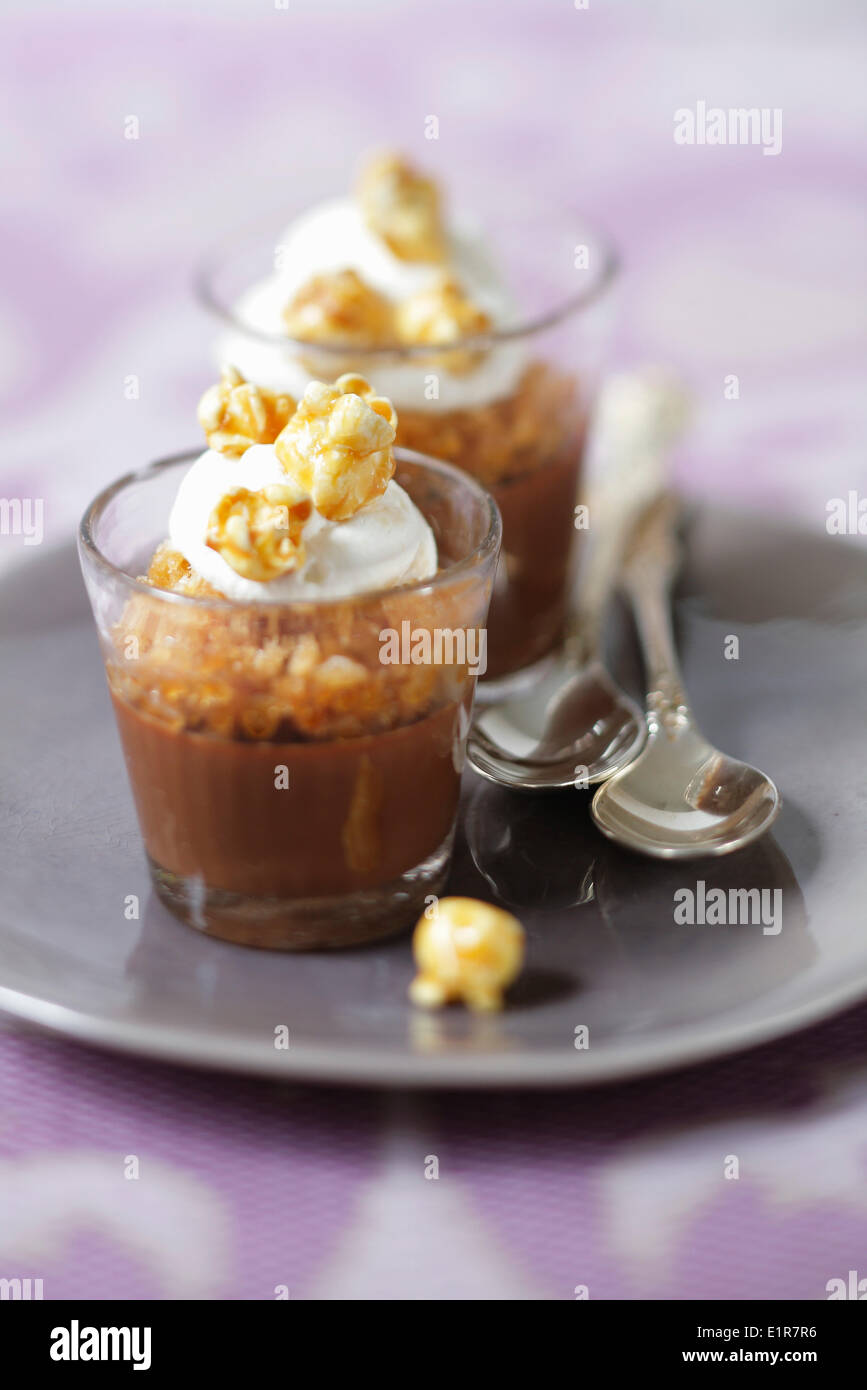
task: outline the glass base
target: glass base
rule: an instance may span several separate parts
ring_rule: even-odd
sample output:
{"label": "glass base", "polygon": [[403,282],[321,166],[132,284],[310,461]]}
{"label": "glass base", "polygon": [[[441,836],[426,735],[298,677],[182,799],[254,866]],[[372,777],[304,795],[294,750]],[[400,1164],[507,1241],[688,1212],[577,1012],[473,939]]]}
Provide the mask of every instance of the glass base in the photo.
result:
{"label": "glass base", "polygon": [[424,862],[390,883],[341,896],[295,899],[235,893],[208,887],[198,876],[183,877],[163,868],[148,856],[152,879],[159,898],[176,917],[202,933],[247,947],[291,951],[354,947],[407,930],[422,914],[430,896],[439,896],[445,886],[455,831]]}

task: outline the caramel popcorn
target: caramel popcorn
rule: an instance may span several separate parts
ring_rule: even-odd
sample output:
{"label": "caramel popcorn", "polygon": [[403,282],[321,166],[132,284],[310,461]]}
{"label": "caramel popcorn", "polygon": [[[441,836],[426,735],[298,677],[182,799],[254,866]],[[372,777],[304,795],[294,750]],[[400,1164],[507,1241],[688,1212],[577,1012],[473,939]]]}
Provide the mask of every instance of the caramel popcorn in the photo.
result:
{"label": "caramel popcorn", "polygon": [[376,396],[366,379],[353,373],[341,376],[333,386],[315,381],[309,384],[295,413],[275,442],[276,453],[288,476],[311,496],[317,511],[329,520],[344,521],[384,492],[394,472],[393,446],[398,416],[388,399]]}
{"label": "caramel popcorn", "polygon": [[204,431],[210,448],[230,457],[240,457],[252,444],[273,443],[295,410],[296,403],[290,395],[279,395],[246,381],[234,367],[227,365],[222,369],[220,382],[209,388],[201,398],[198,409],[198,419]]}
{"label": "caramel popcorn", "polygon": [[452,1001],[459,1001],[476,1011],[492,1011],[502,1008],[504,990],[520,974],[524,953],[524,931],[519,921],[509,913],[488,903],[465,897],[450,897],[435,902],[418,921],[413,936],[413,952],[419,972],[410,985],[409,996],[412,1002],[425,1008],[436,1008]]}
{"label": "caramel popcorn", "polygon": [[302,538],[303,527],[312,512],[312,502],[295,486],[288,483],[271,485],[255,492],[239,487],[224,495],[209,516],[206,541],[242,577],[260,582],[266,582],[298,568],[303,562],[304,554]]}
{"label": "caramel popcorn", "polygon": [[358,198],[367,226],[383,239],[396,256],[410,262],[442,262],[445,258],[445,237],[442,223],[438,189],[433,181],[418,174],[395,154],[383,154],[370,161],[363,172],[358,185]]}
{"label": "caramel popcorn", "polygon": [[[398,305],[395,318],[398,334],[403,343],[445,345],[487,332],[492,327],[489,315],[465,295],[458,283],[449,277],[445,277],[436,284],[413,295]],[[483,353],[457,350],[440,354],[435,358],[448,370],[456,374],[472,370],[482,357]]]}
{"label": "caramel popcorn", "polygon": [[390,301],[361,278],[355,270],[347,269],[341,271],[316,275],[301,288],[283,311],[283,321],[288,332],[292,337],[313,342],[334,341],[367,345],[387,342],[394,337],[393,313]]}

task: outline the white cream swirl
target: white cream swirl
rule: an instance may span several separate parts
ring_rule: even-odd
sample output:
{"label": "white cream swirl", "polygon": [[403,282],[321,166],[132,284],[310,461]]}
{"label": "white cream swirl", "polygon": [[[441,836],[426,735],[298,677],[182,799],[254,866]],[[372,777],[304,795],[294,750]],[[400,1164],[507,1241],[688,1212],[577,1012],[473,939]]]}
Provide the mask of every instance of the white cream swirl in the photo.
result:
{"label": "white cream swirl", "polygon": [[[487,352],[473,370],[458,374],[409,357],[358,354],[355,360],[335,362],[332,356],[311,346],[302,362],[293,350],[234,331],[223,335],[218,344],[218,360],[232,362],[247,379],[274,391],[299,397],[313,375],[330,379],[347,370],[361,370],[376,380],[377,388],[400,408],[439,411],[480,406],[512,393],[526,365],[525,351],[518,341],[507,341]],[[250,287],[233,307],[236,317],[254,330],[278,337],[286,335],[282,312],[289,301],[313,276],[353,268],[366,282],[395,302],[437,283],[443,272],[443,266],[402,261],[368,228],[356,202],[351,197],[326,201],[305,213],[287,228],[280,242],[278,271]],[[487,313],[495,328],[515,321],[515,306],[480,233],[466,224],[454,224],[447,230],[447,266],[469,297]],[[431,397],[428,378],[432,372],[437,376],[438,395]]]}
{"label": "white cream swirl", "polygon": [[181,483],[169,519],[169,543],[184,556],[196,573],[228,598],[242,602],[275,603],[344,597],[429,578],[437,571],[437,546],[431,528],[409,496],[392,478],[383,494],[344,522],[331,522],[313,510],[302,532],[306,558],[300,569],[264,583],[242,577],[205,541],[209,516],[222,497],[240,485],[253,492],[287,479],[272,445],[252,445],[239,460],[208,450],[193,463]]}

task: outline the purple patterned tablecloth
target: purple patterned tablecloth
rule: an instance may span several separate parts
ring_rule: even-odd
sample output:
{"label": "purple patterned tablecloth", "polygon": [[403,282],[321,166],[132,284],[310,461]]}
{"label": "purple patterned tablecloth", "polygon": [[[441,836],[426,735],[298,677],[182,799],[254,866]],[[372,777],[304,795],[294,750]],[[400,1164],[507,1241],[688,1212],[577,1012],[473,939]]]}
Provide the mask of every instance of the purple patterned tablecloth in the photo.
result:
{"label": "purple patterned tablecloth", "polygon": [[[209,327],[191,299],[188,273],[202,246],[255,212],[343,187],[361,149],[399,144],[482,205],[508,178],[517,200],[583,204],[615,230],[625,256],[615,348],[616,362],[668,361],[683,373],[696,395],[696,424],[679,472],[685,489],[824,526],[828,500],[867,490],[863,434],[865,176],[864,15],[857,4],[645,4],[538,0],[534,3],[228,3],[12,5],[0,57],[4,149],[0,377],[5,430],[0,496],[44,498],[46,546],[65,538],[92,492],[115,474],[194,441],[190,409],[209,377]],[[42,1277],[45,1297],[272,1299],[278,1287],[312,1298],[571,1298],[582,1284],[593,1298],[824,1298],[827,1280],[867,1269],[867,1009],[860,1008],[782,1043],[679,1074],[578,1094],[413,1097],[265,1084],[118,1059],[6,1025],[0,1026],[0,1277]],[[677,145],[672,113],[700,104],[780,110],[783,147]],[[0,566],[20,558],[23,536],[1,534]],[[424,141],[425,117],[439,117],[439,141]],[[725,1180],[727,1156],[739,1157],[739,1181]],[[141,1180],[125,1182],[124,1163],[135,1157]],[[437,1182],[423,1176],[430,1155],[440,1162]]]}

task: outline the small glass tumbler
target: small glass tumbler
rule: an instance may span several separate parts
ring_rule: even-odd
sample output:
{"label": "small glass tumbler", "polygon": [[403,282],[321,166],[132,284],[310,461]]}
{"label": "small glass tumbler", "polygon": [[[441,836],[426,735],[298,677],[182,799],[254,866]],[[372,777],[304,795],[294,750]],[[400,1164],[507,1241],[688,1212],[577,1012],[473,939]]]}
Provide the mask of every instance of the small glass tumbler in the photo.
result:
{"label": "small glass tumbler", "polygon": [[506,283],[515,289],[515,312],[510,322],[441,347],[300,341],[282,331],[280,309],[281,230],[273,219],[247,227],[208,255],[196,278],[197,295],[221,329],[214,348],[217,361],[231,363],[258,385],[297,396],[311,377],[329,381],[348,371],[361,373],[397,406],[399,444],[456,465],[490,489],[503,516],[503,546],[488,620],[488,670],[478,696],[493,700],[533,683],[540,668],[564,636],[580,531],[576,513],[589,420],[610,331],[610,285],[616,277],[617,255],[609,239],[580,214],[524,214],[512,204],[500,212],[491,209],[478,228]]}
{"label": "small glass tumbler", "polygon": [[100,638],[115,715],[156,893],[177,916],[203,932],[245,945],[291,950],[355,945],[403,929],[422,913],[427,896],[442,891],[450,858],[474,687],[485,662],[485,625],[502,532],[499,514],[488,493],[458,470],[405,450],[396,450],[396,477],[432,526],[439,550],[439,570],[431,580],[340,599],[259,605],[188,596],[155,588],[141,578],[161,540],[178,486],[195,453],[169,458],[119,480],[96,497],[83,518],[78,538],[82,567]]}

